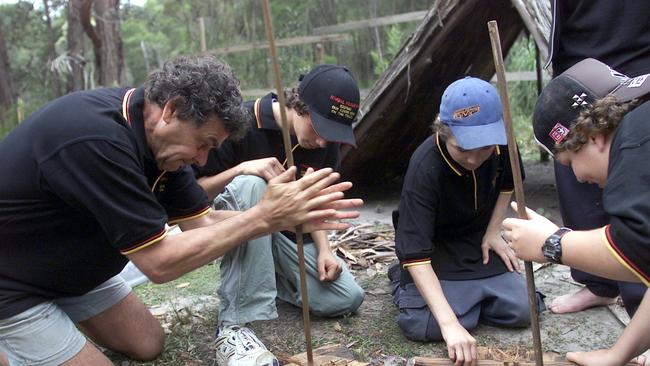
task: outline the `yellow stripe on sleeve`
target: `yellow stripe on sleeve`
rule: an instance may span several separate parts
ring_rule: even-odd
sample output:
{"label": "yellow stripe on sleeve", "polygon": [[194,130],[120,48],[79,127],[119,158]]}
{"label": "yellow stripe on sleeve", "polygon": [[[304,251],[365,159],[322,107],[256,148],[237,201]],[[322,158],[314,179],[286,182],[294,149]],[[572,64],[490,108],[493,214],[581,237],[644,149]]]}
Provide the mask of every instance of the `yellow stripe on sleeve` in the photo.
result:
{"label": "yellow stripe on sleeve", "polygon": [[141,245],[129,250],[125,251],[121,251],[121,254],[126,255],[134,253],[138,251],[154,244],[160,241],[166,237],[167,235],[167,231],[163,231],[161,235]]}
{"label": "yellow stripe on sleeve", "polygon": [[212,210],[210,206],[209,206],[204,209],[196,214],[191,215],[177,218],[172,219],[174,220],[169,220],[168,225],[172,226],[180,222],[191,220],[205,215],[209,214]]}
{"label": "yellow stripe on sleeve", "polygon": [[604,226],[601,230],[601,236],[604,243],[609,250],[613,257],[622,265],[627,269],[638,277],[641,281],[643,283],[648,287],[650,287],[650,282],[640,273],[631,266],[627,262],[618,252],[612,245],[607,235],[606,230],[607,226]]}
{"label": "yellow stripe on sleeve", "polygon": [[413,267],[423,265],[430,265],[432,261],[428,260],[423,260],[425,261],[420,261],[407,263],[403,264],[403,268],[406,269],[410,267]]}

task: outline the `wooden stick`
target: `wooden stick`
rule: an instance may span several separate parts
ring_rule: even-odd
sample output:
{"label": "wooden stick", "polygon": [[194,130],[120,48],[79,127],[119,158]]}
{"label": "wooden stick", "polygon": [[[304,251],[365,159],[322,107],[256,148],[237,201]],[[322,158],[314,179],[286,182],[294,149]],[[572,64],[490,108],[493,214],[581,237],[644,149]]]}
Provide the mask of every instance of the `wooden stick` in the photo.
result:
{"label": "wooden stick", "polygon": [[[275,83],[280,110],[283,140],[286,158],[289,166],[295,166],[289,135],[289,129],[286,115],[284,94],[282,89],[280,72],[271,22],[271,17],[268,0],[261,0],[263,11],[264,21],[266,33],[268,39],[270,55],[272,62]],[[313,356],[311,336],[310,318],[306,278],[303,238],[303,229],[302,225],[298,225],[295,229],[297,242],[299,265],[300,286],[302,306],[303,322],[307,352],[308,366],[313,366]]]}
{"label": "wooden stick", "polygon": [[205,53],[207,49],[206,45],[205,28],[205,22],[203,17],[199,17],[198,19],[199,23],[200,47],[200,51]]}
{"label": "wooden stick", "polygon": [[[515,197],[518,209],[518,217],[524,219],[528,219],[525,209],[525,202],[522,179],[519,161],[518,151],[515,139],[505,76],[505,71],[497,22],[495,21],[489,21],[488,26],[490,35],[492,50],[497,78],[497,82],[503,108],[503,117],[506,130],[510,161],[515,190]],[[534,350],[535,354],[535,362],[537,366],[543,366],[542,350],[538,316],[537,299],[532,264],[529,260],[524,262],[526,275],[528,292],[528,299],[530,311]]]}
{"label": "wooden stick", "polygon": [[[454,366],[454,362],[449,359],[420,357],[415,357],[407,362],[407,366]],[[477,366],[533,366],[537,364],[532,361],[506,361],[484,360],[477,360]],[[547,362],[547,366],[575,366],[575,363],[566,360],[562,357],[558,357],[557,359]],[[629,362],[624,365],[627,366],[633,366],[638,364]]]}

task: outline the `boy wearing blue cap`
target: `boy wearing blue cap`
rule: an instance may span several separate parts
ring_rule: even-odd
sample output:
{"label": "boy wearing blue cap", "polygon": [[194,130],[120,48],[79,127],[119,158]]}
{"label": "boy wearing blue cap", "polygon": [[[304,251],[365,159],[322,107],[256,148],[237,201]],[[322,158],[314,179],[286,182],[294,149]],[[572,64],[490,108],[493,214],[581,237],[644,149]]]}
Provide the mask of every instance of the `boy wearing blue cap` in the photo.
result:
{"label": "boy wearing blue cap", "polygon": [[438,341],[444,339],[447,344],[450,358],[459,364],[471,364],[477,358],[476,341],[469,333],[481,320],[493,324],[511,327],[524,327],[530,323],[525,280],[519,272],[519,260],[500,236],[500,223],[504,219],[513,188],[513,182],[508,154],[500,100],[494,87],[485,81],[467,76],[449,85],[442,97],[440,113],[433,126],[434,133],[417,148],[410,160],[403,186],[399,207],[399,221],[396,226],[396,250],[401,268],[393,267],[389,274],[394,285],[394,301],[401,311],[396,321],[408,338],[421,341]]}

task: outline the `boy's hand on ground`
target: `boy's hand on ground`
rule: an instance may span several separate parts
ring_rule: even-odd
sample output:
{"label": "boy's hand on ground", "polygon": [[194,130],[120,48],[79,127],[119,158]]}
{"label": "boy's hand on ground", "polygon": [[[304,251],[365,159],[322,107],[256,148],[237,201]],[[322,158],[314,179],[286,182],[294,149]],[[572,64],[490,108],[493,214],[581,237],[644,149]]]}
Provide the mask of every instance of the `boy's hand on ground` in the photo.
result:
{"label": "boy's hand on ground", "polygon": [[477,363],[477,354],[476,341],[463,326],[458,323],[458,324],[443,330],[443,336],[447,345],[449,358],[453,361],[455,366],[475,366]]}
{"label": "boy's hand on ground", "polygon": [[483,265],[487,264],[489,260],[489,251],[491,250],[499,256],[506,266],[509,272],[515,271],[520,272],[521,271],[520,262],[514,251],[505,241],[502,237],[499,232],[492,232],[488,231],[485,235],[481,246],[483,257]]}
{"label": "boy's hand on ground", "polygon": [[329,252],[319,253],[317,260],[317,264],[319,277],[319,280],[323,282],[330,282],[336,280],[340,275],[342,271],[342,267],[340,262]]}
{"label": "boy's hand on ground", "polygon": [[359,199],[343,199],[343,192],[353,185],[348,182],[333,184],[340,176],[329,168],[313,171],[309,170],[305,176],[297,181],[292,181],[296,171],[296,167],[292,167],[285,172],[270,180],[264,196],[258,205],[263,219],[269,226],[269,231],[287,230],[305,222],[303,228],[305,233],[311,232],[315,230],[341,230],[347,228],[349,224],[327,221],[358,217],[358,211],[345,212],[339,210],[361,206],[364,202]]}
{"label": "boy's hand on ground", "polygon": [[268,182],[273,178],[283,173],[285,170],[281,163],[274,157],[269,158],[265,158],[246,161],[243,162],[238,165],[239,173],[238,175],[254,175],[262,178]]}
{"label": "boy's hand on ground", "polygon": [[[543,244],[547,238],[555,232],[559,228],[554,223],[530,209],[526,207],[526,212],[529,219],[508,218],[504,220],[502,225],[504,230],[503,239],[507,241],[514,251],[517,257],[527,261],[546,262],[541,249]],[[517,206],[516,202],[511,202],[512,209],[517,211]]]}

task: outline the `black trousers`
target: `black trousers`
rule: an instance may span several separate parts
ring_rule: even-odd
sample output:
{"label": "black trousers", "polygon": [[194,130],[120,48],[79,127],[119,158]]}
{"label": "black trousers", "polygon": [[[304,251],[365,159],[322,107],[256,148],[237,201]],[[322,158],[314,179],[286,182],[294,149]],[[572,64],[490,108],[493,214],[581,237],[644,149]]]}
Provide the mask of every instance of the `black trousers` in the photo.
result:
{"label": "black trousers", "polygon": [[[595,184],[588,184],[578,182],[573,172],[570,168],[555,162],[555,176],[561,214],[564,226],[577,230],[592,230],[609,224],[609,218],[602,206],[602,190]],[[638,307],[646,291],[646,286],[641,283],[635,283],[611,280],[572,268],[571,273],[573,279],[583,284],[595,295],[606,297],[615,297],[621,295],[628,313],[631,317]]]}

